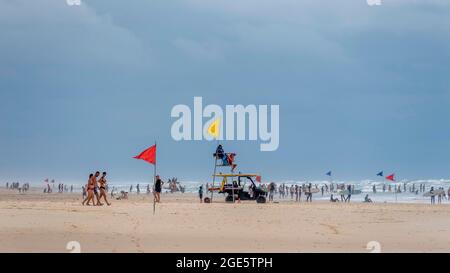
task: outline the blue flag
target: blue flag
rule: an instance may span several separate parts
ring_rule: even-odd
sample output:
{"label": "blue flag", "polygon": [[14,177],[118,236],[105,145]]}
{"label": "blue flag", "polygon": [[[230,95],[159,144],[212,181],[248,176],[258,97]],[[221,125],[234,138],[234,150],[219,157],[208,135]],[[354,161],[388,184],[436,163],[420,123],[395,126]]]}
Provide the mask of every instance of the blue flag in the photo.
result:
{"label": "blue flag", "polygon": [[332,176],[332,172],[330,171],[327,173],[325,174],[328,176]]}
{"label": "blue flag", "polygon": [[381,171],[381,172],[377,174],[377,176],[384,177],[383,171]]}

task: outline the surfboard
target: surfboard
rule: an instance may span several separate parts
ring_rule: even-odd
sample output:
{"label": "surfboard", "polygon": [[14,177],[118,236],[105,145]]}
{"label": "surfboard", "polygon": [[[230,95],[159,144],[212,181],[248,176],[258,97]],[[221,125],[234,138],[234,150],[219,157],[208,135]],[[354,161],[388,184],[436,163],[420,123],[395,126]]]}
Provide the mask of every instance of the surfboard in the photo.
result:
{"label": "surfboard", "polygon": [[445,193],[445,191],[443,190],[436,190],[432,192],[428,192],[424,194],[423,193],[423,197],[431,197],[440,195],[444,195]]}
{"label": "surfboard", "polygon": [[336,193],[336,194],[341,195],[348,195],[349,193],[349,191],[347,190],[338,190]]}
{"label": "surfboard", "polygon": [[[347,190],[338,190],[336,193],[339,195],[349,195],[349,191]],[[352,193],[352,195],[357,195],[362,193],[362,191],[360,190],[354,190]]]}
{"label": "surfboard", "polygon": [[[313,194],[315,193],[319,193],[321,190],[320,189],[312,188],[310,192]],[[303,189],[304,194],[305,193],[309,193],[309,191],[306,187],[305,189]]]}

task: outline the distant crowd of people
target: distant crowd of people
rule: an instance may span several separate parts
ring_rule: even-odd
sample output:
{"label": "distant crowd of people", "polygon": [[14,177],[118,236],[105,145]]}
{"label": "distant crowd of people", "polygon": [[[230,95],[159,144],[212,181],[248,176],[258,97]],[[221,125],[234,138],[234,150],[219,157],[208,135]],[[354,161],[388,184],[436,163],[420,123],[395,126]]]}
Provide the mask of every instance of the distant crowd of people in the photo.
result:
{"label": "distant crowd of people", "polygon": [[69,186],[61,183],[59,184],[58,185],[58,193],[69,193],[67,192],[73,193],[74,188],[72,184],[70,187],[67,187]]}
{"label": "distant crowd of people", "polygon": [[22,185],[18,182],[13,182],[11,183],[7,182],[6,185],[6,189],[13,190],[18,190],[20,194],[21,193],[24,193],[30,190],[30,184],[28,183],[23,183]]}
{"label": "distant crowd of people", "polygon": [[[335,203],[339,202],[350,203],[354,194],[362,194],[362,190],[355,190],[355,185],[351,184],[333,183],[320,185],[318,184],[307,183],[286,185],[285,183],[277,184],[272,182],[268,184],[261,184],[257,186],[265,191],[267,195],[268,202],[274,202],[274,199],[277,195],[279,200],[291,199],[292,201],[299,202],[304,198],[305,202],[312,202],[313,194],[319,194],[322,196],[329,195],[329,201]],[[404,183],[400,185],[391,185],[387,184],[375,185],[372,186],[372,191],[374,195],[381,191],[384,193],[388,192],[397,193],[395,194],[409,192],[417,195],[420,193],[428,193],[424,196],[430,196],[432,204],[440,204],[445,200],[450,201],[450,187],[447,191],[442,187],[436,189],[432,186],[428,192],[426,184],[410,184]],[[204,191],[203,185],[200,185],[198,189],[198,196],[202,203]],[[373,199],[366,193],[362,201],[365,203],[374,203]],[[206,192],[210,193],[210,188],[208,182],[206,185]],[[252,186],[248,186],[248,191],[251,196]]]}
{"label": "distant crowd of people", "polygon": [[[289,199],[300,203],[304,197],[305,202],[312,202],[314,193],[322,196],[329,195],[329,201],[334,203],[341,202],[350,203],[352,195],[363,193],[360,191],[355,191],[355,185],[338,183],[321,184],[323,185],[308,183],[288,185],[284,183],[278,185],[275,183],[257,185],[267,193],[267,198],[269,202],[274,202],[275,195],[281,200]],[[139,183],[135,185],[131,184],[128,191],[118,191],[114,186],[110,192],[106,177],[107,173],[104,171],[100,177],[100,171],[90,175],[87,184],[82,187],[82,191],[83,205],[103,206],[102,200],[109,206],[108,193],[110,193],[111,199],[121,200],[128,199],[128,194],[134,193],[141,194],[141,186]],[[423,193],[431,199],[431,204],[440,204],[445,200],[450,201],[450,187],[447,191],[442,187],[436,188],[432,186],[427,191],[427,185],[423,183],[418,184],[410,183],[403,183],[401,184],[380,184],[372,186],[372,194],[383,193],[389,192],[399,194],[408,192],[416,195]],[[160,202],[164,183],[158,175],[154,187],[147,183],[145,187],[145,192],[149,194],[153,193],[156,202]],[[5,188],[11,190],[16,190],[20,193],[25,193],[29,191],[30,187],[30,183],[7,182]],[[171,193],[180,192],[185,193],[185,188],[174,178],[168,181],[167,191]],[[60,183],[57,186],[58,193],[74,193],[74,186]],[[51,184],[47,179],[47,183],[44,189],[44,193],[53,193],[54,179]],[[204,190],[202,184],[198,189],[198,195],[202,203]],[[373,201],[367,192],[362,202],[368,203],[372,203]],[[206,191],[209,192],[209,185],[206,183]],[[248,189],[250,195],[253,190],[250,186]]]}
{"label": "distant crowd of people", "polygon": [[[404,183],[396,186],[394,185],[390,185],[382,184],[381,189],[382,192],[394,192],[399,193],[408,192],[413,193],[417,195],[420,193],[425,193],[426,191],[426,184],[424,184],[420,183],[418,188],[416,184],[410,184]],[[375,195],[379,190],[376,185],[372,185],[372,191]]]}

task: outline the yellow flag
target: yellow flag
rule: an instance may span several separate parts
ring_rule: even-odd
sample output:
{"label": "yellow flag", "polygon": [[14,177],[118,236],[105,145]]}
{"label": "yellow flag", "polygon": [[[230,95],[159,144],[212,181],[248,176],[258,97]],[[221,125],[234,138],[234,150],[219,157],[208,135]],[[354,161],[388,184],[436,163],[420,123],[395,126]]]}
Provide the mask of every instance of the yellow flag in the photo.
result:
{"label": "yellow flag", "polygon": [[213,137],[217,139],[218,137],[219,139],[220,131],[220,127],[221,119],[219,118],[215,120],[214,120],[209,127],[207,131]]}

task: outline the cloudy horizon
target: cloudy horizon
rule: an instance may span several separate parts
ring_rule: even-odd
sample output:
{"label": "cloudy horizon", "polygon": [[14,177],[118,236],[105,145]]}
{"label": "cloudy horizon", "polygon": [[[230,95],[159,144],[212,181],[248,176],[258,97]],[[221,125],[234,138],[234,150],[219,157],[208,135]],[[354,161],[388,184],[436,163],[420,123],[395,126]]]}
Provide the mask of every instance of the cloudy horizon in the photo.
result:
{"label": "cloudy horizon", "polygon": [[215,142],[175,142],[169,133],[174,119],[170,117],[172,106],[180,104],[192,105],[194,96],[202,96],[206,104],[280,105],[280,146],[276,152],[260,152],[259,142],[224,142],[225,150],[236,152],[240,170],[244,172],[260,172],[266,180],[326,180],[326,172],[332,170],[336,180],[375,179],[380,170],[398,175],[399,179],[449,179],[450,129],[447,125],[449,115],[450,3],[437,0],[423,1],[385,0],[381,6],[370,6],[363,0],[339,1],[250,0],[232,1],[221,0],[131,1],[84,0],[80,6],[68,6],[65,0],[0,0],[0,30],[3,38],[0,44],[0,151],[0,181],[41,181],[48,177],[60,180],[83,181],[94,170],[107,170],[115,181],[144,181],[153,174],[152,165],[131,158],[158,141],[158,172],[164,177],[177,177],[181,180],[205,181],[211,177]]}

